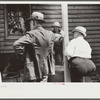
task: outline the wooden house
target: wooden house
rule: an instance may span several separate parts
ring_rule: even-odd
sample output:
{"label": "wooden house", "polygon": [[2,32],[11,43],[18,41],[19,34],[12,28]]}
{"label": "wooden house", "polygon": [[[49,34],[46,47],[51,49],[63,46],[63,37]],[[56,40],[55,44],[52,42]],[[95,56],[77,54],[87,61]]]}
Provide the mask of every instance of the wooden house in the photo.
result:
{"label": "wooden house", "polygon": [[[52,30],[52,27],[51,27],[54,21],[58,21],[61,23],[62,27],[66,34],[65,45],[66,46],[68,42],[68,41],[72,39],[72,35],[71,30],[75,28],[76,26],[81,25],[87,28],[87,35],[86,39],[90,44],[93,50],[92,55],[93,58],[92,58],[97,67],[97,71],[99,71],[100,61],[100,5],[82,4],[68,4],[68,5],[65,3],[59,4],[61,3],[55,4],[56,3],[52,4],[0,4],[0,67],[2,72],[5,67],[5,66],[9,65],[9,62],[11,62],[14,69],[17,70],[21,68],[22,68],[23,64],[20,63],[23,61],[18,60],[14,51],[13,46],[14,41],[24,35],[24,31],[27,31],[24,29],[30,30],[29,23],[27,22],[27,18],[30,17],[30,16],[33,11],[37,11],[42,12],[45,16],[46,23],[45,23],[43,27],[49,30]],[[19,21],[18,23],[19,18],[22,23],[19,26]],[[23,27],[23,23],[25,22],[25,27]]]}
{"label": "wooden house", "polygon": [[97,70],[95,70],[99,73],[97,74],[100,74],[100,5],[98,4],[69,4],[68,7],[68,18],[69,34],[69,39],[73,38],[72,37],[72,35],[71,30],[75,28],[77,26],[82,26],[86,27],[87,31],[87,35],[86,39],[90,44],[90,45],[92,48],[92,59],[94,62],[97,68]]}
{"label": "wooden house", "polygon": [[[30,30],[29,24],[27,20],[28,16],[29,18],[30,16],[33,11],[37,11],[42,12],[45,16],[46,23],[45,23],[43,27],[49,30],[52,30],[52,25],[54,21],[60,21],[58,22],[62,23],[62,17],[61,4],[0,4],[0,67],[2,71],[6,67],[4,66],[9,66],[9,64],[11,65],[14,70],[18,70],[18,69],[22,68],[23,64],[22,66],[21,63],[23,61],[21,61],[16,58],[16,55],[14,51],[13,46],[14,41],[18,39],[22,36],[23,36],[25,31],[28,30]],[[20,20],[20,24],[19,22]],[[25,28],[24,26],[25,24]]]}

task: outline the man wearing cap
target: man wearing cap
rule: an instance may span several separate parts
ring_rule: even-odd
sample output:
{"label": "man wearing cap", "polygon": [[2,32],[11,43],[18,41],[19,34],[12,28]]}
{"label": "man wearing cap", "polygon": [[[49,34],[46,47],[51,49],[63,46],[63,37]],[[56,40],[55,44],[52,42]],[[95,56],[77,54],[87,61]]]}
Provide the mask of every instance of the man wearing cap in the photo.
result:
{"label": "man wearing cap", "polygon": [[82,26],[78,26],[72,31],[73,33],[73,37],[75,38],[71,40],[65,50],[65,54],[68,58],[69,62],[68,60],[69,64],[69,67],[71,75],[71,81],[74,82],[83,82],[83,76],[85,76],[89,74],[94,71],[95,71],[96,68],[94,64],[90,59],[91,59],[91,54],[92,50],[89,44],[89,43],[83,38],[87,36],[86,32],[86,28],[85,28]]}
{"label": "man wearing cap", "polygon": [[54,46],[54,52],[55,64],[59,64],[57,65],[62,64],[63,64],[63,46],[64,38],[65,34],[63,30],[61,30],[61,26],[59,22],[54,22],[52,26],[53,30],[52,31],[55,35],[57,38],[56,37],[57,41],[55,41]]}
{"label": "man wearing cap", "polygon": [[55,38],[54,34],[50,31],[46,30],[42,27],[42,25],[45,21],[44,19],[44,15],[42,13],[38,12],[33,12],[31,17],[27,19],[31,22],[31,31],[27,32],[26,33],[25,35],[18,40],[14,42],[14,47],[15,51],[21,55],[25,54],[25,62],[26,62],[24,70],[24,81],[27,82],[47,82],[48,75],[51,74],[55,74],[55,72],[53,62],[52,53],[53,43],[55,39]]}

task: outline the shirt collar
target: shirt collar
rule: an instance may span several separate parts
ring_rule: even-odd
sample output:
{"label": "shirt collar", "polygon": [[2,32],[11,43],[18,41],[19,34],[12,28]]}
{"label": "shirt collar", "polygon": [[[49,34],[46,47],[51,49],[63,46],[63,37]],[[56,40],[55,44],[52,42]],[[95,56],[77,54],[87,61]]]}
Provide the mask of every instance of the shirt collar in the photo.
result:
{"label": "shirt collar", "polygon": [[43,30],[43,27],[42,26],[38,26],[33,30],[37,29],[39,30]]}
{"label": "shirt collar", "polygon": [[81,36],[80,36],[75,39],[85,39]]}

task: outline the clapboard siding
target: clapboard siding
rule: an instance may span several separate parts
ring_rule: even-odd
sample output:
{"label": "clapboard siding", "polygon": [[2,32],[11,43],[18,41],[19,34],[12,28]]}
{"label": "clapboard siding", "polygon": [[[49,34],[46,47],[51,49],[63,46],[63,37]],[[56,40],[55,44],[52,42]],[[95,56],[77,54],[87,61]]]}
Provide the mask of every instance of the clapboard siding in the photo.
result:
{"label": "clapboard siding", "polygon": [[[94,14],[92,13],[96,14],[99,13],[99,9],[95,9],[95,11],[93,8],[91,9],[86,10],[88,9],[77,9],[71,10],[69,8],[70,13],[69,11],[69,14],[73,13],[74,14],[89,14],[87,13]],[[90,4],[90,6],[91,6],[91,5]],[[77,11],[78,10],[78,13]]]}
{"label": "clapboard siding", "polygon": [[[42,5],[38,4],[37,5],[37,6],[32,6],[32,9],[39,10],[43,9],[48,10],[55,10],[53,9],[58,10],[59,9],[60,11],[61,7],[60,6],[56,4],[52,4],[52,6],[49,4],[40,4]],[[37,7],[38,5],[40,7]]]}
{"label": "clapboard siding", "polygon": [[[7,21],[5,18],[6,17],[5,13],[6,9],[4,5],[2,3],[0,6],[0,69],[2,72],[7,65],[9,61],[9,63],[11,63],[10,61],[14,62],[16,61],[15,65],[13,66],[16,71],[21,68],[23,67],[21,66],[20,68],[21,63],[22,64],[24,63],[20,61],[20,63],[18,63],[17,59],[18,60],[14,52],[13,45],[13,44],[15,40],[16,39],[12,36],[10,36],[10,39],[6,38],[6,32],[5,34],[6,30],[6,26],[5,28],[6,24],[4,24],[8,22]],[[60,21],[58,22],[62,23],[61,6],[62,5],[57,5],[49,4],[51,5],[47,4],[32,4],[31,6],[30,4],[31,11],[28,12],[38,11],[41,12],[45,14],[45,19],[47,23],[45,23],[43,27],[47,29],[51,30],[51,27],[54,21]],[[18,38],[20,37],[16,35],[16,38]]]}
{"label": "clapboard siding", "polygon": [[5,31],[5,27],[4,14],[4,5],[0,4],[0,53],[4,50],[1,50],[1,48],[5,47],[4,42]]}
{"label": "clapboard siding", "polygon": [[100,65],[100,5],[96,4],[98,5],[83,4],[71,4],[73,5],[68,5],[68,17],[69,33],[69,38],[71,41],[72,37],[72,33],[71,31],[77,26],[81,26],[79,25],[86,27],[87,29],[87,35],[86,39],[90,44],[90,45],[92,48],[92,58],[94,62],[96,65],[97,66],[99,67]]}
{"label": "clapboard siding", "polygon": [[[36,11],[43,12],[41,13],[45,14],[45,18],[46,22],[43,26],[45,28],[51,30],[51,27],[54,21],[59,21],[61,24],[62,22],[61,7],[61,5],[59,4],[32,4],[31,7],[30,12]],[[4,5],[2,3],[0,6],[0,53],[13,53],[14,52],[13,45],[13,44],[15,40],[12,35],[12,39],[6,39],[5,36],[6,33],[5,32],[6,28],[5,30],[5,21],[8,21],[6,20],[5,19],[5,12],[4,12],[6,9]],[[18,37],[17,35],[16,37]]]}
{"label": "clapboard siding", "polygon": [[69,22],[84,22],[82,23],[92,21],[96,22],[100,21],[100,19],[98,18],[76,18],[74,19],[69,19]]}
{"label": "clapboard siding", "polygon": [[[100,22],[98,21],[99,22],[94,22],[92,25],[90,22],[80,23],[82,22],[78,23],[72,23],[70,22],[72,24],[68,25],[72,27],[79,25],[80,24],[84,26],[93,26],[91,27],[96,26],[100,26]],[[69,18],[70,18],[70,17],[69,16]]]}
{"label": "clapboard siding", "polygon": [[72,6],[67,7],[71,10],[78,9],[76,10],[80,9],[79,10],[83,9],[81,10],[86,9],[86,10],[89,9],[87,10],[91,9],[89,10],[96,9],[98,10],[98,6],[99,8],[100,6],[99,4],[86,4],[84,7],[84,4],[76,4]]}
{"label": "clapboard siding", "polygon": [[51,27],[53,23],[53,22],[58,21],[61,23],[62,23],[62,19],[61,6],[60,4],[35,4],[37,5],[32,5],[32,11],[37,11],[42,12],[45,16],[46,23],[43,25],[43,27],[49,30],[52,30]]}
{"label": "clapboard siding", "polygon": [[[91,31],[88,30],[88,35],[94,35],[92,36],[97,35],[100,33],[99,30],[100,32],[99,28],[98,30],[91,30],[93,31],[89,30]],[[71,30],[69,30],[70,35],[71,34]],[[79,25],[78,23],[77,27]]]}
{"label": "clapboard siding", "polygon": [[85,14],[81,15],[77,15],[79,16],[75,15],[69,15],[70,18],[81,18],[79,17],[85,18],[89,18],[87,17],[94,18],[99,18],[100,16],[100,14],[94,14],[96,15],[91,14],[85,15],[87,14],[83,15]]}

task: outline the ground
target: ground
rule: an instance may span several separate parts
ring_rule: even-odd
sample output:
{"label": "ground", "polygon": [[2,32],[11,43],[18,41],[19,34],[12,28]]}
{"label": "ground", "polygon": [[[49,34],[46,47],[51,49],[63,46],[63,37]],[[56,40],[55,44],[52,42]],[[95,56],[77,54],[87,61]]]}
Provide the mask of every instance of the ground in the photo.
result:
{"label": "ground", "polygon": [[55,75],[53,75],[49,76],[48,82],[64,82],[64,66],[56,65],[55,68]]}
{"label": "ground", "polygon": [[92,74],[90,75],[85,77],[85,82],[100,82],[100,75],[98,74]]}
{"label": "ground", "polygon": [[[53,75],[49,76],[48,81],[49,82],[64,82],[64,66],[56,65],[55,68],[56,70],[55,75]],[[84,77],[84,82],[93,82],[91,83],[96,82],[100,82],[100,74],[97,73],[99,72],[95,72],[91,74],[91,75]],[[16,78],[14,76],[13,80],[12,78],[8,79],[4,80],[6,79],[3,79],[3,82],[17,82],[15,81],[19,82],[22,81],[20,77]],[[20,76],[23,76],[22,72],[20,72]]]}

